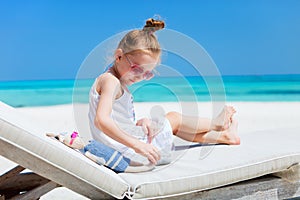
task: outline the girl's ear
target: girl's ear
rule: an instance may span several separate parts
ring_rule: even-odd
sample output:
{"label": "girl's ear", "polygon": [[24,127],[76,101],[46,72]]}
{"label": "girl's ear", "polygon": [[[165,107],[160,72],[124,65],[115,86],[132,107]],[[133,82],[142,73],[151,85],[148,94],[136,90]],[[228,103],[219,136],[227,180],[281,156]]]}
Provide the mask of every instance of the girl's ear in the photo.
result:
{"label": "girl's ear", "polygon": [[114,57],[115,55],[115,61],[119,61],[123,54],[123,50],[119,48],[120,49],[116,49],[115,53]]}

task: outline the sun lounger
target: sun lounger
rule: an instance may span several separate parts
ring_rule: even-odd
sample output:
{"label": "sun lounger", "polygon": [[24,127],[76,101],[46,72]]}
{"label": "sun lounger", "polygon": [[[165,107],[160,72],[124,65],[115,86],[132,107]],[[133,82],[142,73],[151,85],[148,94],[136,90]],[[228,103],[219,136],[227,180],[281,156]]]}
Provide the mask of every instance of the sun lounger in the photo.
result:
{"label": "sun lounger", "polygon": [[[299,166],[300,160],[299,129],[263,131],[252,133],[242,134],[242,144],[238,146],[216,145],[203,145],[177,146],[174,156],[174,160],[171,164],[158,167],[151,172],[137,173],[121,173],[117,174],[110,170],[93,162],[79,153],[45,136],[47,129],[43,124],[42,119],[33,119],[28,117],[23,113],[5,104],[0,102],[0,154],[20,165],[0,177],[0,195],[11,198],[26,199],[36,199],[43,194],[58,186],[63,186],[92,199],[107,199],[112,198],[145,199],[169,197],[182,199],[184,195],[191,199],[197,196],[210,197],[206,195],[219,195],[218,199],[226,194],[233,195],[236,199],[249,194],[250,189],[242,190],[244,184],[254,187],[256,179],[249,182],[242,182],[269,174],[275,174],[283,179],[266,177],[260,181],[266,185],[277,184],[273,189],[264,189],[272,195],[277,195],[284,198],[300,195],[299,178],[300,170]],[[286,192],[280,191],[276,188],[281,184],[285,188],[293,188]],[[34,173],[19,173],[25,168],[30,170]],[[233,190],[233,184],[241,182],[237,187],[239,192]],[[261,190],[253,190],[252,193],[256,194]]]}

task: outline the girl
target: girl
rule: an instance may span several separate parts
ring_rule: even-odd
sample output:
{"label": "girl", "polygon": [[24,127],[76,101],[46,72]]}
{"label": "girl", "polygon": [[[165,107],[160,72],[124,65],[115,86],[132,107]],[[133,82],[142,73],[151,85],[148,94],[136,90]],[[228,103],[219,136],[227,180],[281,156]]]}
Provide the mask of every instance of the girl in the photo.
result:
{"label": "girl", "polygon": [[226,106],[220,114],[214,119],[200,118],[185,116],[176,112],[170,112],[156,119],[149,119],[145,118],[138,120],[135,124],[135,119],[132,96],[126,86],[142,81],[151,79],[154,75],[153,70],[160,61],[161,49],[154,32],[164,28],[164,22],[152,19],[148,19],[143,29],[130,31],[123,37],[115,51],[114,57],[115,61],[111,68],[96,79],[90,91],[89,114],[89,119],[92,136],[95,140],[113,148],[132,160],[141,163],[145,163],[145,159],[153,164],[161,164],[170,162],[170,153],[172,149],[173,139],[173,134],[188,141],[197,142],[235,144],[239,144],[240,140],[236,133],[237,129],[237,122],[231,118],[235,112],[233,107]]}

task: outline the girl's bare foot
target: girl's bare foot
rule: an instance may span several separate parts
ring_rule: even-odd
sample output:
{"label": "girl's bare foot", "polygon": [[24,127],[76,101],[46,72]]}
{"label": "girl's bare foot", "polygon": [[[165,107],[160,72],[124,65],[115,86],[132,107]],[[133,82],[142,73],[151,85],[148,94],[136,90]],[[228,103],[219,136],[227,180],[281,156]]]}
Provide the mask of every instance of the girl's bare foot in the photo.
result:
{"label": "girl's bare foot", "polygon": [[232,120],[232,122],[230,126],[227,130],[222,131],[220,137],[218,139],[218,143],[223,143],[231,145],[239,145],[240,143],[240,139],[238,135],[237,134],[237,130],[238,124],[236,120]]}
{"label": "girl's bare foot", "polygon": [[231,106],[225,106],[221,112],[217,117],[212,120],[212,130],[216,131],[220,131],[227,130],[230,126],[231,121],[232,123],[232,118],[233,114],[237,111]]}

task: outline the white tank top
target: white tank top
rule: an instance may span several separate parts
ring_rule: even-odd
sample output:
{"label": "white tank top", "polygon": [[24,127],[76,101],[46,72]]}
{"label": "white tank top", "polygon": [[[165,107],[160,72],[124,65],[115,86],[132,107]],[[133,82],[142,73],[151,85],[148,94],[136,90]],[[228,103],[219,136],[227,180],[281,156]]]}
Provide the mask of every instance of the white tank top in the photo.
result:
{"label": "white tank top", "polygon": [[[121,129],[143,141],[143,140],[147,141],[147,137],[145,137],[145,133],[143,132],[142,127],[135,125],[135,115],[133,103],[133,98],[131,94],[127,91],[123,90],[124,91],[121,97],[117,99],[113,102],[112,109],[111,117]],[[94,121],[96,114],[96,112],[101,95],[99,95],[96,89],[97,83],[97,78],[90,90],[89,97],[89,123],[92,136],[95,140],[102,142],[102,143],[115,149],[126,155],[126,151],[128,150],[128,147],[114,140],[108,136],[100,130],[94,125]]]}
{"label": "white tank top", "polygon": [[[147,137],[144,132],[141,126],[136,126],[135,119],[135,115],[133,103],[133,97],[128,91],[124,90],[122,96],[114,101],[112,106],[112,110],[111,117],[114,121],[121,129],[127,133],[132,135],[141,141],[147,143]],[[96,89],[97,83],[97,79],[96,79],[90,91],[89,96],[89,123],[91,132],[93,139],[101,142],[106,145],[111,147],[123,154],[125,157],[129,158],[134,161],[146,164],[150,162],[144,157],[134,152],[134,150],[114,140],[108,136],[100,130],[94,125],[94,121],[96,114],[96,112],[101,95],[99,95]],[[158,148],[161,154],[161,158],[158,164],[165,164],[171,162],[171,158],[170,153],[173,147],[173,138],[172,129],[168,120],[163,117],[161,128],[158,135],[153,139],[151,144]]]}

